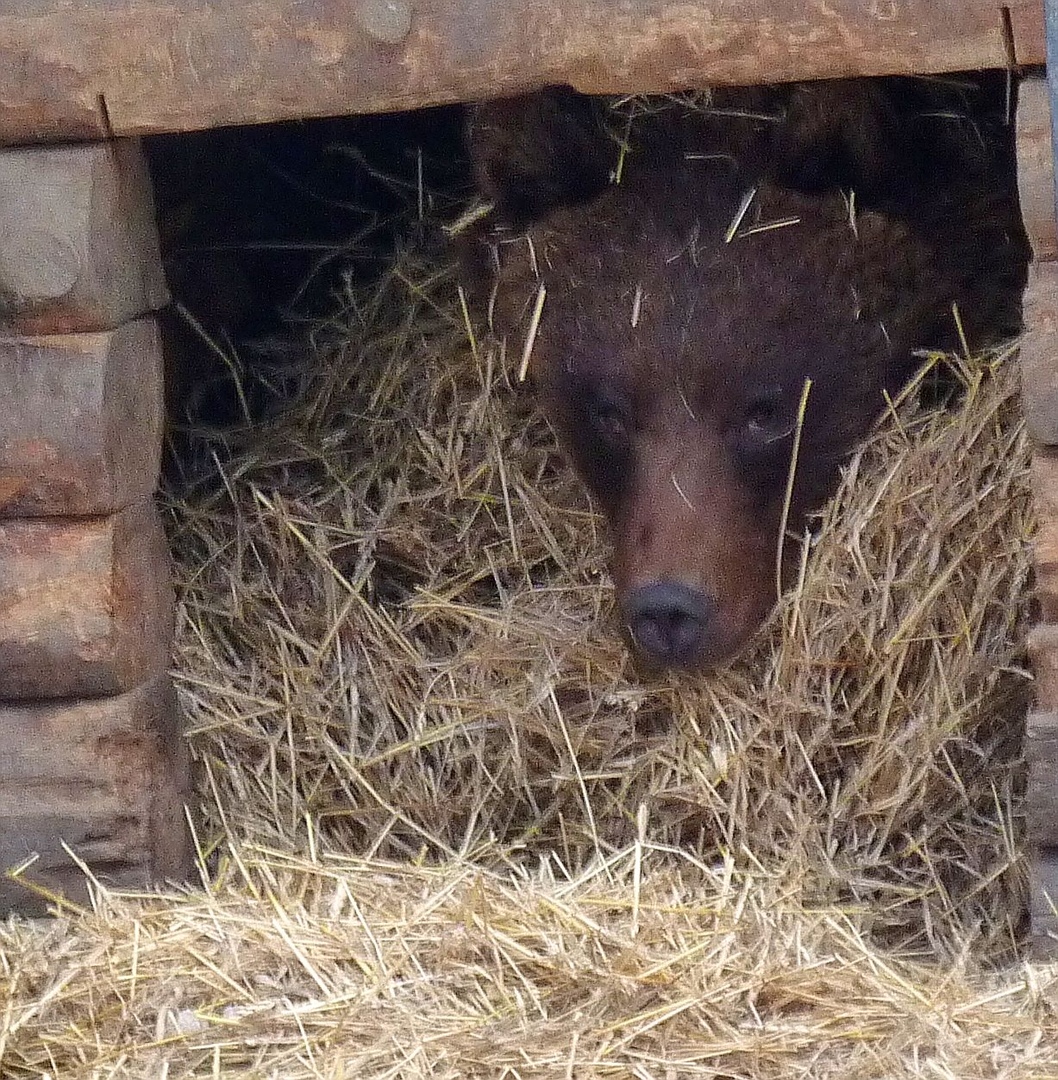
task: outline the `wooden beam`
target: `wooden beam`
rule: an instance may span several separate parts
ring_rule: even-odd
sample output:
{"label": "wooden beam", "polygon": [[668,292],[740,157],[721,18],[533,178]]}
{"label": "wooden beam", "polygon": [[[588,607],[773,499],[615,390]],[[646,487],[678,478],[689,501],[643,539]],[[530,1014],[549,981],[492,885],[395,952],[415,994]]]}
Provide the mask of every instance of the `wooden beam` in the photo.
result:
{"label": "wooden beam", "polygon": [[164,306],[168,301],[156,229],[152,190],[140,144],[135,139],[75,146],[8,149],[0,152],[0,327],[33,334],[104,330]]}
{"label": "wooden beam", "polygon": [[1055,210],[1054,161],[1052,147],[1049,91],[1046,79],[1035,77],[1026,79],[1019,85],[1016,124],[1017,171],[1019,198],[1024,225],[1037,261],[1058,259],[1058,233]]}
{"label": "wooden beam", "polygon": [[1058,955],[1058,848],[1042,846],[1036,849],[1030,867],[1029,902],[1033,939],[1033,959],[1039,962],[1053,961]]}
{"label": "wooden beam", "polygon": [[194,0],[108,0],[106,4],[47,0],[0,0],[0,144],[206,128],[217,125],[414,108],[512,93],[557,81],[591,92],[665,92],[702,84],[753,83],[842,76],[937,72],[1044,62],[1041,0],[903,0],[899,3],[840,0],[806,6],[801,0],[620,0],[528,0],[520,6],[501,0],[254,0],[233,5]]}
{"label": "wooden beam", "polygon": [[0,518],[18,517],[106,515],[152,495],[158,475],[163,428],[162,351],[156,319],[147,317],[104,332],[0,339],[0,401],[6,402],[0,417]]}
{"label": "wooden beam", "polygon": [[[1030,267],[1029,280],[1024,296],[1024,319],[1025,329],[1019,352],[1020,356],[1023,410],[1029,431],[1037,442],[1049,446],[1058,445],[1058,262],[1037,262]],[[1053,484],[1054,498],[1058,500],[1058,480],[1048,479],[1047,484]],[[1058,525],[1058,501],[1055,501],[1053,521]],[[1036,493],[1040,498],[1041,492],[1038,486]]]}
{"label": "wooden beam", "polygon": [[[1058,732],[1058,713],[1037,709],[1029,713],[1026,726],[1026,761],[1029,768],[1025,804],[1026,808],[1027,836],[1031,843],[1046,847],[1058,847]],[[1043,698],[1044,709],[1051,708],[1051,702]],[[1058,628],[1052,627],[1047,628],[1052,636]],[[1054,659],[1053,654],[1048,663],[1053,667]]]}
{"label": "wooden beam", "polygon": [[102,882],[124,888],[141,888],[164,879],[181,880],[190,870],[191,845],[184,812],[191,790],[189,758],[175,696],[168,678],[163,675],[121,696],[91,700],[0,704],[0,916],[14,909],[25,914],[43,914],[48,902],[5,874],[32,859],[24,879],[80,903],[87,897],[85,876],[63,849],[66,844]]}
{"label": "wooden beam", "polygon": [[99,696],[122,693],[168,668],[170,660],[174,614],[167,545],[153,504],[147,499],[111,517],[0,520],[0,699],[14,700]]}
{"label": "wooden beam", "polygon": [[[1043,624],[1058,624],[1058,455],[1052,450],[1037,447],[1033,455],[1031,470],[1032,476],[1032,492],[1038,523],[1034,546],[1034,559],[1036,575],[1036,594],[1039,605],[1039,617]],[[1046,703],[1047,708],[1058,710],[1058,699]]]}

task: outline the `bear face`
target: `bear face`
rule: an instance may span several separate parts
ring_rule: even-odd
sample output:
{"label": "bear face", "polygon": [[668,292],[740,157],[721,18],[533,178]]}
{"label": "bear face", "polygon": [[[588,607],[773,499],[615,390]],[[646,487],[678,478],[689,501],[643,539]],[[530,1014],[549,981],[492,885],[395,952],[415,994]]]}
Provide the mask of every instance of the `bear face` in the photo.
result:
{"label": "bear face", "polygon": [[[537,99],[528,113],[503,104],[524,157],[501,167],[487,154],[481,171],[508,211],[505,222],[482,235],[493,268],[493,327],[515,354],[525,353],[545,411],[578,471],[609,519],[614,541],[613,575],[622,619],[632,646],[645,667],[711,668],[734,655],[752,636],[777,599],[798,544],[783,544],[784,532],[799,532],[834,489],[843,461],[916,367],[915,351],[954,338],[951,304],[973,300],[972,275],[955,273],[969,259],[962,249],[950,258],[928,229],[879,210],[858,211],[853,198],[834,188],[799,192],[747,172],[713,128],[698,131],[697,152],[688,152],[687,129],[655,124],[639,162],[616,185],[604,176],[605,143],[589,144],[581,104],[575,117]],[[565,173],[561,162],[572,123],[578,164]],[[535,188],[525,178],[543,163],[550,170]]]}

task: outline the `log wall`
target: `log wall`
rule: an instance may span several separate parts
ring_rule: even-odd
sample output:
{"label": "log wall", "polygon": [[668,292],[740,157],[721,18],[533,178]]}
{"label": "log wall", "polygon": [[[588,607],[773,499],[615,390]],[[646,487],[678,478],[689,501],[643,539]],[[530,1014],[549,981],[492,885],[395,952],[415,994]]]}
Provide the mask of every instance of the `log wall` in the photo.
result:
{"label": "log wall", "polygon": [[1028,780],[1026,803],[1031,876],[1030,909],[1037,953],[1047,957],[1058,952],[1058,845],[1058,242],[1056,238],[1054,162],[1051,146],[1049,97],[1045,79],[1027,79],[1020,88],[1017,124],[1019,191],[1026,228],[1033,246],[1034,261],[1025,298],[1025,334],[1021,348],[1022,396],[1026,423],[1035,442],[1032,478],[1038,521],[1035,555],[1040,622],[1030,634],[1029,649],[1036,679],[1035,706],[1028,716],[1026,738]]}
{"label": "log wall", "polygon": [[166,544],[153,499],[159,467],[163,418],[161,349],[153,312],[166,302],[150,187],[138,142],[123,142],[0,150],[0,437],[0,873],[0,910],[39,911],[55,892],[83,901],[87,882],[70,851],[102,882],[134,887],[186,875],[190,850],[184,808],[190,793],[188,760],[169,676],[174,610]]}

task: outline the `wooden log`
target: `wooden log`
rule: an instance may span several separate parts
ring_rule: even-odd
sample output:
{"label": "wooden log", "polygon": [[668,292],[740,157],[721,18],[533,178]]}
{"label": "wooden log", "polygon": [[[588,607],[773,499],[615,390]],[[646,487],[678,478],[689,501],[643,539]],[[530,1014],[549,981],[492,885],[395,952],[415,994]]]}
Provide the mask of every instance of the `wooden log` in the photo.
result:
{"label": "wooden log", "polygon": [[1020,362],[1022,386],[1022,402],[1027,427],[1037,441],[1046,445],[1058,445],[1058,262],[1044,262],[1031,265],[1028,284],[1024,296],[1024,316],[1025,330],[1020,348]]}
{"label": "wooden log", "polygon": [[1033,852],[1030,869],[1029,906],[1033,937],[1033,958],[1039,961],[1052,960],[1058,955],[1058,915],[1055,910],[1058,905],[1058,847],[1041,847]]}
{"label": "wooden log", "polygon": [[1040,63],[1045,59],[1041,0],[904,0],[900,3],[833,0],[824,5],[806,5],[798,0],[715,0],[705,5],[669,0],[530,0],[513,8],[507,0],[329,0],[270,0],[232,5],[193,0],[109,0],[104,4],[60,4],[55,0],[0,0],[0,143],[196,129],[228,124],[404,109],[501,95],[561,81],[588,92],[667,92],[705,84],[744,83],[897,73],[924,73]]}
{"label": "wooden log", "polygon": [[1036,590],[1040,611],[1039,618],[1044,625],[1058,623],[1058,453],[1038,447],[1034,453],[1031,466],[1034,503],[1038,522],[1034,558],[1036,574]]}
{"label": "wooden log", "polygon": [[108,329],[163,306],[168,300],[159,250],[152,191],[141,147],[135,139],[62,147],[40,147],[0,152],[0,325],[22,333],[40,334]]}
{"label": "wooden log", "polygon": [[1025,228],[1032,246],[1037,261],[1058,259],[1058,228],[1056,224],[1056,211],[1049,94],[1046,80],[1041,77],[1025,79],[1019,87],[1016,126],[1017,163],[1019,198]]}
{"label": "wooden log", "polygon": [[[1029,713],[1026,726],[1026,759],[1028,767],[1028,778],[1026,796],[1027,832],[1030,842],[1040,845],[1058,847],[1058,713],[1050,702],[1043,700],[1038,708]],[[1052,636],[1058,634],[1058,627],[1051,627]]]}
{"label": "wooden log", "polygon": [[168,677],[162,676],[122,696],[90,700],[0,706],[0,915],[16,910],[26,914],[42,914],[48,902],[6,874],[36,855],[24,878],[81,903],[87,895],[84,875],[61,847],[65,842],[103,883],[137,889],[165,879],[182,880],[190,870],[191,851],[184,807],[190,796],[190,765],[175,697]]}
{"label": "wooden log", "polygon": [[1033,958],[1039,962],[1052,961],[1058,956],[1058,847],[1041,847],[1034,851],[1031,862],[1029,890],[1029,907],[1032,930]]}
{"label": "wooden log", "polygon": [[[1044,711],[1041,715],[1058,714],[1058,623],[1041,623],[1030,629],[1027,640],[1027,648],[1034,675],[1034,695],[1037,708]],[[1056,795],[1058,795],[1058,784],[1056,784]]]}
{"label": "wooden log", "polygon": [[122,693],[166,669],[170,659],[174,612],[165,539],[152,502],[146,500],[109,518],[0,520],[0,700],[101,696]]}
{"label": "wooden log", "polygon": [[1008,64],[1000,65],[1012,69],[1025,68],[1046,63],[1046,50],[1043,2],[1037,4],[1027,3],[1004,4],[1000,7],[1008,51]]}
{"label": "wooden log", "polygon": [[40,337],[0,338],[0,460],[0,518],[51,515],[78,516],[111,514],[153,493],[159,469],[163,422],[163,366],[159,333],[154,318],[136,320],[112,331]]}

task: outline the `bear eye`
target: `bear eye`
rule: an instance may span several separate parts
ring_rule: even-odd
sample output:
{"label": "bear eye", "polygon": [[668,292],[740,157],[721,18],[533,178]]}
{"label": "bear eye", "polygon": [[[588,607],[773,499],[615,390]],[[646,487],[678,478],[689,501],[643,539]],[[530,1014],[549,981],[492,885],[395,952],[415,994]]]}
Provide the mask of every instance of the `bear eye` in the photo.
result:
{"label": "bear eye", "polygon": [[790,438],[796,427],[797,421],[781,387],[773,387],[751,397],[746,403],[740,419],[730,430],[729,445],[738,465],[753,475],[757,484],[764,485],[760,491],[770,490],[770,485],[779,483],[789,466]]}
{"label": "bear eye", "polygon": [[623,497],[632,468],[634,421],[629,401],[608,387],[583,383],[572,390],[567,399],[567,407],[572,406],[565,414],[565,434],[578,470],[590,489],[610,513]]}
{"label": "bear eye", "polygon": [[626,441],[629,434],[630,424],[627,412],[615,401],[599,397],[590,403],[587,412],[589,422],[598,435],[608,442],[616,444]]}
{"label": "bear eye", "polygon": [[765,446],[781,441],[791,434],[795,426],[795,421],[791,419],[785,405],[785,395],[782,387],[772,387],[753,397],[747,405],[744,421],[744,431],[747,438],[752,442]]}

